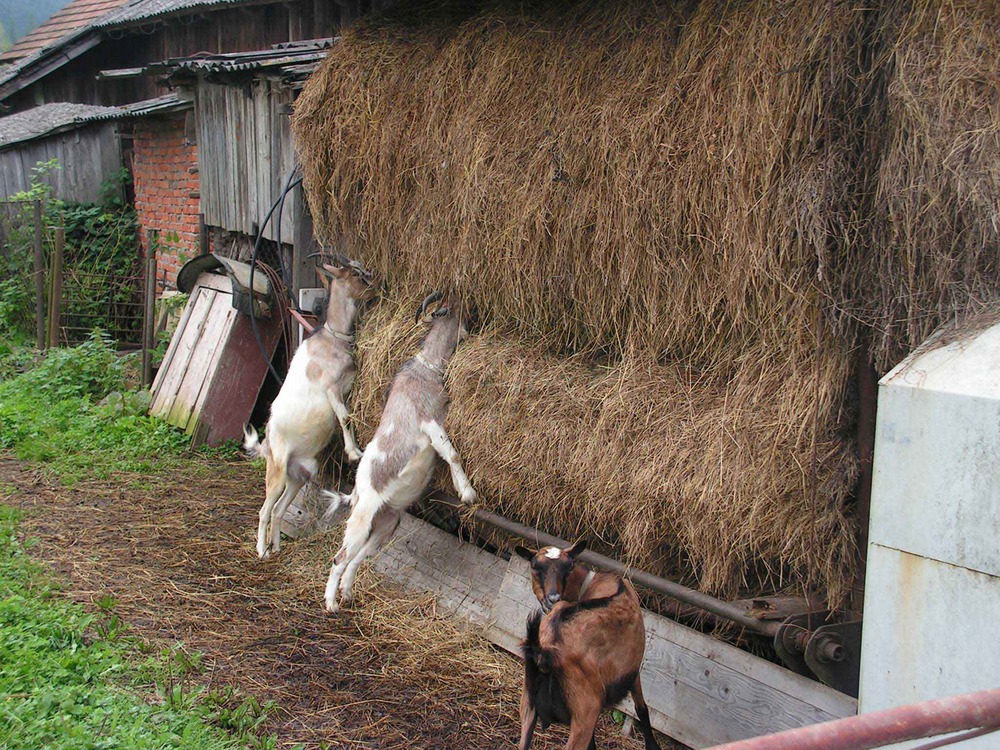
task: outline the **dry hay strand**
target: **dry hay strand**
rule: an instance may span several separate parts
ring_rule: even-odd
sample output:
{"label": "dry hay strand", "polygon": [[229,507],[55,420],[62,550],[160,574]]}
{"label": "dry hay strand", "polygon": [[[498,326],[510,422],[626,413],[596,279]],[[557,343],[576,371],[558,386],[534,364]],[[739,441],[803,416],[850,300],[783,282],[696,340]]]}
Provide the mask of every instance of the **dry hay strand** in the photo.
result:
{"label": "dry hay strand", "polygon": [[854,314],[876,329],[874,350],[880,370],[887,370],[930,335],[944,321],[1000,306],[1000,36],[1000,4],[994,0],[911,0],[889,3],[882,20],[887,41],[878,73],[884,78],[884,111],[875,116],[885,124],[874,188],[873,247],[859,265]]}
{"label": "dry hay strand", "polygon": [[[834,121],[846,118],[855,96],[849,47],[862,15],[849,3],[837,2],[834,18],[834,92],[827,91],[826,5],[813,3],[737,4],[720,1],[697,3],[578,3],[518,12],[500,4],[464,22],[380,23],[350,29],[306,86],[296,105],[295,126],[310,201],[320,234],[386,273],[393,289],[458,288],[486,314],[521,336],[546,339],[556,350],[667,353],[725,374],[749,338],[782,346],[790,331],[807,331],[813,318],[812,289],[819,256],[849,234],[824,194],[824,102],[835,108]],[[834,129],[831,165],[835,203],[849,184],[843,128]]]}
{"label": "dry hay strand", "polygon": [[[542,345],[528,346],[492,328],[471,336],[459,349],[447,373],[451,404],[446,425],[485,508],[567,538],[585,536],[617,557],[653,572],[689,579],[708,592],[729,596],[815,584],[836,604],[846,596],[854,573],[854,525],[848,503],[857,474],[852,441],[842,433],[844,402],[842,387],[851,358],[829,346],[818,363],[821,380],[817,389],[815,359],[802,363],[778,359],[762,349],[750,351],[736,364],[738,376],[721,388],[679,364],[663,365],[639,356],[601,367],[582,357],[555,357]],[[380,302],[361,327],[358,344],[360,374],[353,399],[361,440],[370,440],[384,404],[386,386],[404,359],[412,355],[420,330],[412,321],[415,298]],[[816,474],[812,469],[813,419],[819,415]],[[453,492],[447,473],[441,472],[437,486]]]}
{"label": "dry hay strand", "polygon": [[[462,724],[471,745],[505,735],[519,724],[518,697],[523,675],[523,663],[487,643],[478,627],[464,625],[449,612],[438,607],[434,594],[404,591],[375,572],[369,563],[361,567],[354,588],[354,602],[335,620],[349,622],[352,639],[342,663],[362,665],[363,670],[377,664],[378,672],[368,675],[384,687],[384,694],[374,690],[356,697],[357,702],[376,702],[384,698],[391,706],[399,702],[393,687],[401,684],[422,686],[420,698],[423,702],[460,705],[467,720]],[[343,523],[328,533],[295,542],[284,559],[284,568],[304,589],[298,593],[316,598],[324,574],[332,561],[343,534]],[[597,736],[600,746],[623,750],[638,747],[637,740],[622,738],[608,715],[602,716]],[[564,746],[568,728],[552,727],[540,741],[540,748],[555,748]],[[440,717],[428,716],[421,733],[430,737]]]}

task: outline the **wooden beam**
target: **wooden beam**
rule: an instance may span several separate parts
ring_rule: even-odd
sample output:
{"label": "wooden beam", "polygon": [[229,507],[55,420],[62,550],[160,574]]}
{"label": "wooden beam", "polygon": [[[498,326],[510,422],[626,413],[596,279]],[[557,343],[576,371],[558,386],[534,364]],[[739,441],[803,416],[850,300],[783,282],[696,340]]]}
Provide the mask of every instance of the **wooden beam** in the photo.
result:
{"label": "wooden beam", "polygon": [[59,347],[59,327],[61,316],[62,286],[63,278],[63,256],[65,237],[65,230],[64,226],[57,226],[55,230],[54,246],[51,262],[49,311],[48,326],[48,347]]}
{"label": "wooden beam", "polygon": [[35,301],[36,323],[36,346],[40,351],[45,345],[45,275],[42,228],[42,201],[35,201],[33,209],[34,233],[33,241],[34,261],[35,289],[36,297]]}
{"label": "wooden beam", "polygon": [[297,301],[299,289],[317,286],[313,261],[306,259],[309,254],[316,251],[318,247],[314,234],[313,222],[307,206],[303,187],[300,183],[293,191],[292,195],[294,199],[293,210],[293,236],[292,283],[294,296]]}
{"label": "wooden beam", "polygon": [[[854,699],[723,642],[658,615],[645,612],[647,646],[642,675],[645,696],[650,707],[652,724],[660,731],[696,749],[856,714],[858,704]],[[393,540],[374,560],[375,568],[407,589],[434,593],[440,605],[483,631],[484,635],[492,642],[519,656],[526,617],[537,608],[525,560],[515,557],[508,561],[460,540],[407,514]],[[621,708],[634,715],[629,701]]]}

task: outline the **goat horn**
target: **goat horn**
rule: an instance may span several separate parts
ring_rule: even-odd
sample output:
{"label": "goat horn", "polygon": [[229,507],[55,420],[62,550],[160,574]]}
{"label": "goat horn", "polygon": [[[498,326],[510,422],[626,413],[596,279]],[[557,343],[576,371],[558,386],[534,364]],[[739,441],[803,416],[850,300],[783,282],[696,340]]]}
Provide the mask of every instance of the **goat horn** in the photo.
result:
{"label": "goat horn", "polygon": [[426,311],[427,307],[443,298],[443,293],[439,291],[434,291],[424,299],[417,311],[415,318],[415,322],[419,322]]}

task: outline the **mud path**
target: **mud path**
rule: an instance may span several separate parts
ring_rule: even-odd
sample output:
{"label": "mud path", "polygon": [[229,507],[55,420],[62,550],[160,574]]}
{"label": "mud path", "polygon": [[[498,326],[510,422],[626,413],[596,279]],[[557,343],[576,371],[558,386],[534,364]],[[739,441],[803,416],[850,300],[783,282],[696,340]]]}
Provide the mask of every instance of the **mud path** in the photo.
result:
{"label": "mud path", "polygon": [[[132,634],[161,647],[183,642],[183,649],[203,653],[205,669],[196,679],[215,686],[230,685],[260,700],[278,704],[265,729],[278,735],[280,748],[303,743],[309,748],[424,748],[437,750],[516,747],[520,662],[436,611],[432,599],[401,594],[366,568],[359,578],[354,608],[330,618],[319,603],[326,570],[338,540],[333,533],[287,544],[276,559],[261,564],[253,554],[260,473],[246,463],[193,463],[186,477],[129,474],[62,487],[30,467],[12,460],[0,460],[0,480],[16,489],[7,501],[25,511],[24,531],[40,540],[31,553],[52,566],[67,584],[67,594],[91,606],[105,597],[114,597],[116,612]],[[641,741],[621,738],[611,719],[602,719],[599,747],[639,750]],[[552,727],[536,734],[535,747],[545,750],[564,746],[565,733]]]}

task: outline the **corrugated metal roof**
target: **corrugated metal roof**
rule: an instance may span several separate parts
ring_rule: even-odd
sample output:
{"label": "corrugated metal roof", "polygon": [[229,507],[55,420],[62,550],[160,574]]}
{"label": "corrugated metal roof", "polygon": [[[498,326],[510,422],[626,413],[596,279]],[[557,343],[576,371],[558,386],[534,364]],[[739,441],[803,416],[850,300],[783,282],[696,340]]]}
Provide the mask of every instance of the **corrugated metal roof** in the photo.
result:
{"label": "corrugated metal roof", "polygon": [[96,28],[103,28],[128,25],[154,19],[159,17],[180,14],[186,12],[194,12],[204,9],[216,9],[222,6],[230,6],[260,3],[262,0],[132,0],[124,6],[110,12],[93,23]]}
{"label": "corrugated metal roof", "polygon": [[[114,9],[80,27],[66,33],[61,37],[35,50],[0,72],[0,96],[7,96],[11,91],[5,91],[6,85],[46,58],[75,43],[93,46],[100,40],[100,32],[108,29],[152,20],[158,17],[229,6],[259,4],[265,0],[130,0],[124,5]],[[117,5],[119,0],[90,0],[94,2],[113,2]],[[20,87],[14,84],[12,91]],[[91,38],[88,45],[88,34]]]}
{"label": "corrugated metal roof", "polygon": [[118,107],[106,107],[72,103],[56,103],[41,105],[32,109],[0,118],[0,150],[19,143],[39,138],[93,122],[114,120],[145,116],[182,109],[192,105],[173,94]]}
{"label": "corrugated metal roof", "polygon": [[73,0],[46,21],[13,44],[10,48],[0,54],[0,62],[14,62],[48,46],[64,37],[71,32],[88,26],[96,19],[122,5],[129,0]]}
{"label": "corrugated metal roof", "polygon": [[292,70],[297,72],[305,69],[312,70],[326,55],[328,50],[335,40],[331,38],[326,38],[297,43],[293,45],[277,45],[273,49],[238,53],[202,54],[186,58],[176,58],[148,65],[144,69],[143,73],[172,75],[181,72],[208,75],[223,73],[240,73],[266,69],[280,69],[281,73]]}

